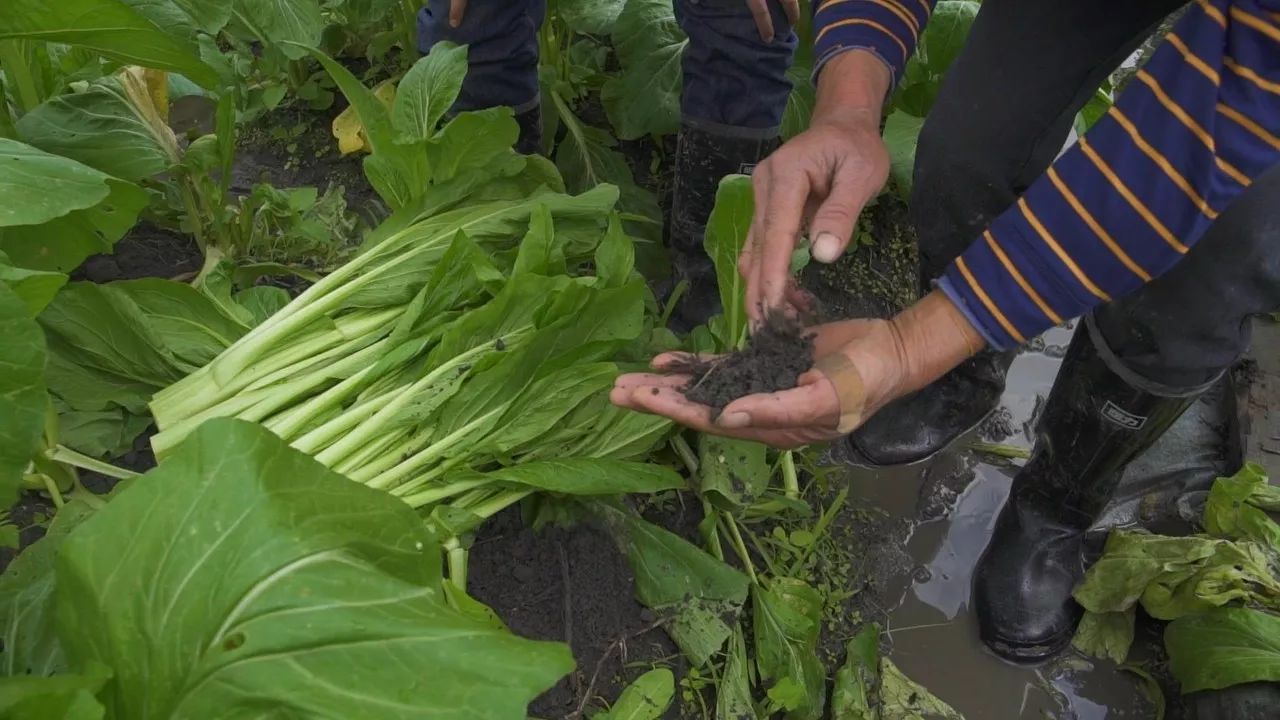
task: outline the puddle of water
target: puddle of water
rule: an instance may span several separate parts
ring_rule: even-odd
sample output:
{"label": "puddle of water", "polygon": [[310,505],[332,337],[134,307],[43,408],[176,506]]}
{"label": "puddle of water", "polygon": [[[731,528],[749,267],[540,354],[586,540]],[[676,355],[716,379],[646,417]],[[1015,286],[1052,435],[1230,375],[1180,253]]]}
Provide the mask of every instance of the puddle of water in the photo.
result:
{"label": "puddle of water", "polygon": [[[979,639],[970,598],[972,572],[994,528],[995,518],[1008,493],[1015,468],[1003,468],[953,456],[935,462],[960,462],[959,472],[974,474],[945,517],[915,526],[907,548],[915,564],[913,571],[897,579],[890,596],[898,599],[885,630],[892,641],[892,658],[904,672],[972,720],[1121,720],[1153,717],[1152,707],[1139,693],[1135,680],[1105,663],[1093,663],[1071,653],[1038,668],[1008,664],[987,651]],[[1058,329],[1045,335],[1047,351],[1022,353],[1009,372],[1008,391],[1001,402],[1011,412],[1015,434],[1004,442],[1029,449],[1032,441],[1032,419],[1059,366],[1061,351],[1070,339],[1070,331]],[[916,518],[921,490],[929,472],[929,465],[883,471],[850,472],[851,494],[865,499],[896,517]]]}

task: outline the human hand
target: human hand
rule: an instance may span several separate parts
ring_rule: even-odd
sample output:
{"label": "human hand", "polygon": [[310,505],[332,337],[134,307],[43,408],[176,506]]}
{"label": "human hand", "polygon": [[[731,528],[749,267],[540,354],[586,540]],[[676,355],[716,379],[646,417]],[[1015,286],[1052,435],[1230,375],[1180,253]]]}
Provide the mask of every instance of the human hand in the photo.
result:
{"label": "human hand", "polygon": [[679,352],[657,356],[651,364],[658,373],[635,373],[621,376],[616,382],[610,398],[618,406],[667,417],[683,425],[704,432],[760,442],[779,448],[791,448],[831,440],[854,429],[846,423],[849,418],[859,418],[887,402],[892,387],[898,385],[897,373],[901,365],[891,358],[895,344],[888,320],[851,320],[810,328],[818,361],[814,368],[800,376],[796,388],[775,393],[752,395],[733,401],[717,415],[712,408],[689,400],[684,392],[692,377],[677,370],[688,365],[688,356]]}
{"label": "human hand", "polygon": [[653,366],[659,373],[632,373],[617,378],[610,399],[617,406],[665,417],[699,431],[760,442],[784,449],[831,440],[848,433],[890,401],[924,387],[981,349],[985,343],[962,314],[941,291],[935,291],[891,320],[850,320],[813,327],[815,367],[800,377],[796,388],[775,393],[753,395],[737,399],[725,407],[717,417],[710,407],[689,400],[683,392],[691,377],[662,371],[688,365],[685,357],[669,353],[654,359]]}
{"label": "human hand", "polygon": [[[747,5],[754,19],[761,38],[765,43],[773,41],[775,34],[771,15],[768,5],[768,0],[746,0]],[[782,6],[790,24],[794,26],[799,18],[799,0],[779,0]]]}
{"label": "human hand", "polygon": [[889,82],[888,70],[878,58],[862,51],[850,51],[831,60],[820,75],[818,105],[809,129],[792,139],[755,167],[752,178],[756,208],[738,268],[745,281],[746,312],[756,325],[770,309],[792,310],[794,296],[790,265],[792,255],[806,226],[812,242],[813,259],[827,263],[837,260],[851,241],[859,214],[868,201],[879,193],[889,174],[889,155],[880,134],[881,104]]}

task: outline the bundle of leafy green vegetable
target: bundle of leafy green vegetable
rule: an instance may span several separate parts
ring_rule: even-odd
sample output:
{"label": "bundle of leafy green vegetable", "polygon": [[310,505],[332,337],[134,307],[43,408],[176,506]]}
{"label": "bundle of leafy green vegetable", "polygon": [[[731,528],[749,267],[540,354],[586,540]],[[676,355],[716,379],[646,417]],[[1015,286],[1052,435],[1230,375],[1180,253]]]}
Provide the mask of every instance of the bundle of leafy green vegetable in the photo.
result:
{"label": "bundle of leafy green vegetable", "polygon": [[1248,464],[1233,477],[1217,479],[1206,499],[1203,520],[1204,534],[1180,538],[1121,530],[1111,532],[1103,556],[1092,566],[1073,596],[1087,610],[1075,638],[1075,647],[1089,654],[1124,663],[1133,640],[1136,608],[1140,605],[1152,618],[1171,621],[1164,633],[1171,669],[1186,693],[1257,681],[1280,682],[1280,564],[1280,526],[1267,513],[1280,511],[1280,488],[1270,485],[1260,465]]}

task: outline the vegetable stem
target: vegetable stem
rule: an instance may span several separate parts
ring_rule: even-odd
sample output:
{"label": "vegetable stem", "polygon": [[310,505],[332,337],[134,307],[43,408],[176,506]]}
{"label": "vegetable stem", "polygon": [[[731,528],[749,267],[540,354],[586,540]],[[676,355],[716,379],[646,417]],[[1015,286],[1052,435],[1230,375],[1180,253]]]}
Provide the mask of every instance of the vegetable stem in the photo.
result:
{"label": "vegetable stem", "polygon": [[41,474],[40,476],[43,480],[44,486],[51,498],[54,504],[56,509],[61,509],[65,504],[64,500],[54,480],[48,474]]}
{"label": "vegetable stem", "polygon": [[744,566],[753,584],[760,585],[759,579],[735,520],[728,512],[721,511],[721,518],[729,533],[732,543]]}
{"label": "vegetable stem", "polygon": [[800,493],[798,481],[798,475],[792,451],[784,451],[781,457],[781,471],[784,487],[784,494],[788,499],[797,500],[800,498]]}
{"label": "vegetable stem", "polygon": [[138,477],[139,473],[104,462],[83,454],[61,445],[57,445],[49,453],[50,460],[86,470],[119,480],[125,480]]}

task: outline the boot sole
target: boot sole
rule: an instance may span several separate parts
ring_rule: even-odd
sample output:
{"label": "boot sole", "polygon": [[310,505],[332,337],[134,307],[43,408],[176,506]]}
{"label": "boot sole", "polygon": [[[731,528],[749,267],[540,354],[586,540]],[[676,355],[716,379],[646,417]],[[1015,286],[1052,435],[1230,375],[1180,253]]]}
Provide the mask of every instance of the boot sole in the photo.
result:
{"label": "boot sole", "polygon": [[1026,644],[1006,641],[1001,639],[983,640],[987,649],[1002,660],[1015,664],[1032,666],[1041,664],[1050,660],[1061,654],[1070,645],[1071,637],[1067,637],[1047,643],[1033,644]]}

